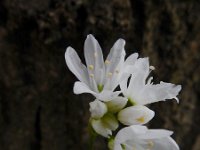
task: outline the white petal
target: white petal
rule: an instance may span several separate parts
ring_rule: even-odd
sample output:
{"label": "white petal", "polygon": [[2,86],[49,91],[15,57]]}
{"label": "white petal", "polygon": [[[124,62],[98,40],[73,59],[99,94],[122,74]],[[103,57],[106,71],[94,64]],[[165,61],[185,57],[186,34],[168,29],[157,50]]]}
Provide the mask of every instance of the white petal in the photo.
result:
{"label": "white petal", "polygon": [[101,118],[101,120],[106,127],[114,131],[115,130],[117,129],[119,125],[117,120],[115,116],[112,114],[109,113],[105,115]]}
{"label": "white petal", "polygon": [[125,62],[125,65],[134,65],[137,60],[138,56],[138,53],[134,53],[132,54],[128,57],[127,58]]}
{"label": "white petal", "polygon": [[161,82],[160,84],[152,85],[146,85],[145,89],[144,89],[142,94],[141,92],[142,97],[141,98],[140,104],[144,104],[143,105],[152,103],[160,101],[165,101],[167,99],[171,99],[176,98],[174,99],[178,100],[176,96],[177,96],[181,89],[181,86],[180,85],[176,85],[169,83]]}
{"label": "white petal", "polygon": [[118,117],[119,121],[125,125],[133,125],[144,124],[148,122],[153,118],[155,114],[154,111],[153,111],[148,108],[144,106],[141,106],[137,105],[139,106],[134,106],[128,107],[124,109],[119,112]]}
{"label": "white petal", "polygon": [[120,96],[118,97],[117,97],[110,101],[106,102],[107,107],[109,112],[115,113],[119,111],[124,108],[127,103],[128,100],[126,100],[128,99]]}
{"label": "white petal", "polygon": [[[89,73],[95,74],[94,75],[94,77],[98,85],[99,84],[103,84],[102,78],[101,77],[104,73],[105,68],[104,63],[102,52],[101,48],[97,40],[95,39],[93,35],[89,34],[86,39],[84,45],[84,54]],[[91,69],[90,70],[90,65],[93,68]]]}
{"label": "white petal", "polygon": [[141,88],[142,90],[145,84],[146,80],[146,79],[149,73],[149,62],[148,58],[141,58],[137,60],[134,66],[135,66],[134,68],[134,72],[131,77],[130,80],[129,86],[128,87],[127,94],[135,100],[137,100],[137,97],[141,95],[140,94]]}
{"label": "white petal", "polygon": [[145,126],[141,125],[133,125],[129,127],[131,130],[132,133],[133,131],[134,135],[138,135],[136,136],[143,134],[145,134],[148,130],[149,129]]}
{"label": "white petal", "polygon": [[[118,39],[120,40],[117,40],[111,49],[109,54],[105,62],[106,70],[106,75],[104,88],[108,90],[113,90],[115,89],[118,84],[119,86],[118,78],[120,78],[119,73],[121,71],[120,67],[124,62],[125,52],[124,48],[125,44],[125,41],[122,39]],[[118,72],[117,74],[115,73]]]}
{"label": "white petal", "polygon": [[145,140],[150,139],[158,139],[171,136],[173,133],[173,132],[168,130],[162,129],[150,129],[144,134],[142,134],[138,137],[141,139],[147,139]]}
{"label": "white petal", "polygon": [[[121,144],[122,146],[122,144],[126,146],[126,149],[132,149],[130,148],[134,149],[133,148],[131,145],[133,145],[137,146],[138,149],[138,144],[134,142],[136,142],[138,140],[137,137],[138,134],[145,133],[148,129],[144,126],[137,125],[133,125],[133,126],[126,127],[121,129],[116,135],[115,139],[114,140],[114,150],[122,150]],[[128,140],[129,141],[132,143],[130,145],[130,146],[126,144]]]}
{"label": "white petal", "polygon": [[101,135],[105,137],[108,137],[112,135],[112,129],[113,131],[116,130],[118,127],[118,122],[115,117],[115,116],[111,114],[107,114],[100,119],[93,119],[91,120],[91,124],[93,128],[95,131],[96,132]]}
{"label": "white petal", "polygon": [[65,58],[67,65],[71,72],[73,72],[76,77],[81,81],[87,84],[88,84],[88,79],[89,81],[88,76],[87,70],[85,66],[86,65],[83,65],[79,57],[76,52],[72,47],[68,47],[66,50],[65,54]]}
{"label": "white petal", "polygon": [[153,140],[154,144],[153,145],[152,150],[180,150],[180,149],[176,142],[170,137],[167,137],[165,138]]}
{"label": "white petal", "polygon": [[114,146],[118,145],[119,143],[119,145],[125,142],[126,141],[131,139],[135,137],[136,134],[132,131],[131,127],[126,127],[124,128],[123,128],[117,133],[115,137]]}
{"label": "white petal", "polygon": [[135,67],[135,62],[136,62],[138,57],[138,53],[133,53],[135,54],[132,54],[128,57],[127,58],[124,63],[123,67],[122,68],[123,72],[131,74],[132,73],[134,73]]}
{"label": "white petal", "polygon": [[100,93],[95,94],[96,98],[105,102],[109,101],[117,97],[121,92],[119,91],[114,91],[116,92],[104,90]]}
{"label": "white petal", "polygon": [[75,82],[73,90],[75,94],[89,93],[95,95],[97,94],[91,90],[90,89],[85,83],[81,82],[77,82],[79,81]]}
{"label": "white petal", "polygon": [[95,101],[89,103],[90,107],[90,109],[89,109],[91,113],[91,117],[95,119],[98,119],[104,116],[105,113],[106,115],[107,110],[107,106],[102,102],[96,99]]}
{"label": "white petal", "polygon": [[94,118],[91,122],[91,124],[96,133],[97,133],[105,137],[110,137],[108,136],[112,135],[112,131],[106,127],[104,123],[100,120],[94,120]]}
{"label": "white petal", "polygon": [[121,80],[120,84],[120,88],[124,96],[128,96],[127,89],[128,91],[128,80],[130,76],[131,75],[126,75],[124,79]]}
{"label": "white petal", "polygon": [[[106,72],[109,73],[107,72],[112,72],[112,73],[114,72],[116,68],[119,63],[119,60],[121,60],[121,58],[125,56],[125,49],[124,51],[125,41],[122,39],[120,39],[116,41],[110,51],[110,53],[109,53],[105,62],[107,65],[106,66]],[[108,63],[106,63],[107,60]]]}
{"label": "white petal", "polygon": [[115,144],[113,150],[123,150],[120,144]]}
{"label": "white petal", "polygon": [[114,145],[114,150],[118,149],[120,150],[122,144],[125,145],[126,149],[130,149],[130,150],[134,148],[136,149],[143,150],[149,149],[154,150],[179,150],[179,148],[175,141],[169,136],[173,133],[171,131],[159,129],[160,130],[152,129],[154,130],[148,129],[147,128],[147,127],[139,125],[133,125],[128,127],[127,127],[120,130],[117,134],[115,138]]}

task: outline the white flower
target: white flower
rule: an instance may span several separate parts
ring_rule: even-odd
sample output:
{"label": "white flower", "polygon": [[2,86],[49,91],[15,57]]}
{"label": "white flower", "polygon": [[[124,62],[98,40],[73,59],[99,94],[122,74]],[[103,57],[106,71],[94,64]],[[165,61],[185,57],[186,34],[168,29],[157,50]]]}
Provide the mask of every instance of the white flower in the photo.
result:
{"label": "white flower", "polygon": [[124,96],[128,98],[130,102],[134,105],[144,105],[156,102],[174,98],[178,101],[178,98],[176,97],[181,89],[181,85],[175,85],[170,83],[160,82],[160,84],[155,84],[151,83],[152,77],[150,77],[147,81],[149,74],[153,68],[152,66],[149,66],[149,62],[148,58],[141,58],[136,61],[134,66],[132,66],[132,76],[131,74],[129,85],[128,83],[128,79],[130,78],[127,78],[120,83],[120,87],[122,91]]}
{"label": "white flower", "polygon": [[148,129],[147,127],[138,125],[134,125],[132,126],[126,127],[120,130],[117,134],[114,140],[114,145],[113,150],[179,150],[179,148],[175,141],[170,137],[173,133],[174,132],[162,129]]}
{"label": "white flower", "polygon": [[92,102],[90,102],[90,109],[89,109],[91,113],[91,122],[90,120],[91,125],[95,132],[105,137],[108,137],[112,135],[112,131],[116,130],[118,127],[118,121],[115,115],[113,114],[119,111],[126,105],[127,101],[127,99],[122,97],[116,97],[116,98],[108,102],[103,102],[97,99]]}
{"label": "white flower", "polygon": [[107,112],[107,108],[106,104],[105,104],[102,102],[96,99],[95,101],[89,103],[90,107],[90,109],[89,109],[91,113],[91,117],[95,119],[98,119],[104,116]]}
{"label": "white flower", "polygon": [[65,54],[66,63],[69,68],[80,81],[76,82],[74,86],[74,93],[77,94],[85,93],[89,93],[93,95],[98,99],[104,101],[108,101],[118,96],[120,92],[119,91],[113,92],[114,89],[118,86],[121,79],[123,79],[123,74],[120,69],[124,63],[125,51],[124,49],[125,41],[122,39],[117,40],[111,49],[110,52],[105,61],[104,61],[101,48],[99,44],[95,38],[91,35],[88,35],[85,41],[84,48],[84,54],[87,67],[84,65],[82,63],[76,52],[72,47],[68,47]]}
{"label": "white flower", "polygon": [[95,132],[103,136],[108,138],[109,137],[112,135],[112,131],[116,130],[117,129],[119,125],[117,120],[115,116],[113,114],[107,113],[107,114],[102,117],[103,118],[97,119],[91,119],[91,125]]}
{"label": "white flower", "polygon": [[148,122],[153,118],[155,114],[154,111],[151,110],[145,106],[141,106],[137,105],[139,106],[134,106],[128,107],[122,110],[118,113],[118,119],[122,124],[127,125],[135,125],[144,124]]}
{"label": "white flower", "polygon": [[107,107],[109,112],[113,113],[117,113],[118,112],[126,106],[128,99],[124,97],[119,96],[105,103]]}

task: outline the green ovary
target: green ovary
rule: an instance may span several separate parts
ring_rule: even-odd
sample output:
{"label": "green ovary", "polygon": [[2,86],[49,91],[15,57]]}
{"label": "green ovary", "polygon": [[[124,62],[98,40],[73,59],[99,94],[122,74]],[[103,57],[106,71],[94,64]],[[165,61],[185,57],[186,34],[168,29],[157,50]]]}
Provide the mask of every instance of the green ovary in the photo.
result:
{"label": "green ovary", "polygon": [[105,86],[99,84],[97,87],[99,92],[102,92],[103,91],[103,87]]}
{"label": "green ovary", "polygon": [[128,102],[130,102],[133,106],[137,104],[132,98],[128,97]]}
{"label": "green ovary", "polygon": [[124,144],[121,144],[122,149],[125,150],[126,150],[126,148]]}

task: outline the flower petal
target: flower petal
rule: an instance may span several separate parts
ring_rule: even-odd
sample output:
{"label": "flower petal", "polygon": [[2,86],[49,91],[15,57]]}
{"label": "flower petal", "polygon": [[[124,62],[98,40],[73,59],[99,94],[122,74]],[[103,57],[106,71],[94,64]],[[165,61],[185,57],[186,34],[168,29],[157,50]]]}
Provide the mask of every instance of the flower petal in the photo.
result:
{"label": "flower petal", "polygon": [[179,148],[175,141],[169,136],[173,133],[171,131],[159,129],[160,130],[152,129],[148,129],[147,127],[139,125],[133,125],[128,127],[127,127],[120,130],[116,135],[114,142],[114,150],[122,150],[122,144],[126,149],[130,150],[135,148],[141,150],[147,149],[156,150],[179,150]]}
{"label": "flower petal", "polygon": [[151,139],[158,139],[171,136],[173,133],[173,132],[168,130],[162,129],[150,129],[144,134],[142,134],[138,137],[141,139],[146,139],[144,140]]}
{"label": "flower petal", "polygon": [[125,75],[124,79],[121,80],[120,84],[120,88],[124,96],[128,97],[128,94],[130,93],[127,93],[128,89],[128,80],[130,76],[131,75],[126,74],[126,77]]}
{"label": "flower petal", "polygon": [[160,82],[160,84],[152,85],[151,84],[147,85],[146,86],[142,93],[141,94],[141,99],[140,104],[144,104],[143,105],[152,103],[160,101],[165,101],[167,99],[171,99],[175,98],[177,101],[178,103],[178,98],[176,97],[180,91],[181,89],[181,85],[175,85],[170,83]]}
{"label": "flower petal", "polygon": [[130,81],[127,91],[126,90],[127,95],[128,95],[135,100],[137,100],[137,97],[140,96],[140,92],[143,88],[145,85],[146,79],[149,73],[149,59],[147,58],[141,58],[137,60],[134,66],[134,73],[132,73],[130,80]]}
{"label": "flower petal", "polygon": [[89,93],[95,95],[97,94],[91,90],[90,89],[85,83],[77,81],[78,82],[75,82],[73,90],[75,94]]}
{"label": "flower petal", "polygon": [[120,59],[125,57],[125,49],[124,51],[125,41],[122,39],[120,39],[116,41],[110,51],[110,53],[109,53],[105,62],[106,66],[106,72],[109,73],[107,72],[112,72],[112,74],[115,70],[120,61],[118,60],[122,60]]}
{"label": "flower petal", "polygon": [[117,97],[121,92],[119,91],[114,91],[116,92],[105,90],[104,90],[100,93],[95,94],[96,98],[102,101],[106,102],[111,100]]}
{"label": "flower petal", "polygon": [[105,126],[113,131],[117,129],[119,125],[117,120],[115,116],[113,114],[107,113],[106,115],[101,118],[101,119]]}
{"label": "flower petal", "polygon": [[122,68],[123,72],[131,74],[135,72],[135,68],[136,68],[135,64],[137,60],[138,56],[138,53],[133,53],[135,54],[132,54],[128,57],[127,58],[124,63]]}
{"label": "flower petal", "polygon": [[134,53],[132,54],[128,57],[127,58],[125,62],[125,65],[134,65],[137,60],[138,56],[138,53]]}
{"label": "flower petal", "polygon": [[88,77],[88,73],[86,68],[85,65],[83,65],[79,57],[76,52],[72,47],[69,47],[66,49],[65,56],[66,63],[70,71],[81,81],[87,84],[88,84],[89,81]]}
{"label": "flower petal", "polygon": [[[148,130],[146,126],[136,125],[131,125],[133,126],[126,127],[121,129],[116,135],[114,141],[114,150],[122,150],[122,146],[120,145],[122,145],[126,146],[127,149],[130,148],[128,145],[126,145],[126,142],[129,141],[133,144],[130,145],[136,144],[135,146],[139,147],[138,146],[138,144],[137,143],[133,143],[137,140],[137,136],[141,134],[141,133],[145,133]],[[134,140],[133,141],[133,142],[130,141]],[[134,148],[132,146],[132,148],[132,149]]]}
{"label": "flower petal", "polygon": [[104,116],[104,115],[107,111],[107,105],[106,107],[105,103],[102,102],[96,99],[97,100],[93,100],[95,101],[89,103],[90,107],[90,109],[89,109],[91,113],[91,117],[95,119],[98,119]]}
{"label": "flower petal", "polygon": [[98,120],[92,119],[91,122],[91,124],[96,133],[97,133],[105,137],[108,137],[112,135],[112,133],[111,129],[107,128],[103,122],[99,119]]}
{"label": "flower petal", "polygon": [[105,60],[106,72],[105,83],[104,88],[107,90],[114,90],[119,83],[120,74],[121,70],[120,66],[124,63],[125,52],[124,48],[125,44],[125,41],[122,39],[118,39],[120,40],[117,40],[111,49],[109,54],[108,55],[107,59]]}
{"label": "flower petal", "polygon": [[126,100],[128,99],[120,96],[118,97],[117,97],[110,101],[106,102],[107,107],[109,112],[115,113],[119,111],[123,108],[124,108],[127,103],[128,100]]}
{"label": "flower petal", "polygon": [[95,81],[97,82],[97,85],[100,84],[102,85],[103,83],[103,79],[101,78],[104,74],[105,67],[104,64],[103,56],[101,48],[98,42],[94,37],[93,35],[89,34],[86,39],[84,45],[84,54],[86,62],[88,68],[88,72],[91,74],[94,74]]}
{"label": "flower petal", "polygon": [[134,106],[128,107],[124,109],[119,112],[118,117],[119,121],[125,125],[135,125],[144,124],[148,122],[153,118],[155,114],[154,111],[151,110],[145,106],[141,106],[137,105],[139,106]]}
{"label": "flower petal", "polygon": [[167,137],[165,138],[153,140],[152,150],[180,150],[180,149],[176,142],[170,137]]}

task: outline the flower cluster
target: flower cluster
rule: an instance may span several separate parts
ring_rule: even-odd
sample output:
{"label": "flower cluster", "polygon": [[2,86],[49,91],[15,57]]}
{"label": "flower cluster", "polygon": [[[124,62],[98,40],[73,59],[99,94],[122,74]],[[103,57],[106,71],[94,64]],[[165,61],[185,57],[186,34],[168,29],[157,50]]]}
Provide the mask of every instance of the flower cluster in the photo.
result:
{"label": "flower cluster", "polygon": [[[178,150],[179,148],[175,141],[171,138],[172,132],[164,129],[148,129],[144,124],[148,123],[154,116],[156,113],[145,105],[160,101],[164,101],[167,99],[175,99],[178,103],[178,98],[176,97],[181,89],[181,85],[175,85],[170,83],[162,82],[158,84],[153,84],[150,72],[155,68],[149,65],[149,58],[139,58],[137,53],[132,54],[125,59],[125,41],[122,39],[117,40],[111,49],[106,59],[104,60],[101,48],[98,42],[92,35],[88,35],[84,44],[84,54],[86,65],[86,67],[81,61],[76,52],[72,47],[68,47],[65,54],[65,58],[67,65],[70,70],[80,81],[75,82],[73,90],[75,94],[90,93],[95,97],[94,101],[90,102],[90,107],[89,111],[91,112],[90,124],[93,130],[98,134],[109,139],[108,145],[111,150]],[[118,129],[120,124],[125,127],[120,130]],[[114,132],[119,130],[119,132]]]}

